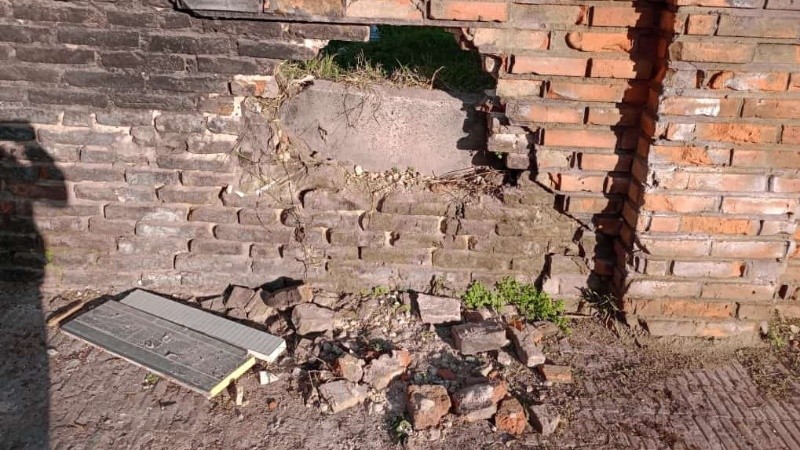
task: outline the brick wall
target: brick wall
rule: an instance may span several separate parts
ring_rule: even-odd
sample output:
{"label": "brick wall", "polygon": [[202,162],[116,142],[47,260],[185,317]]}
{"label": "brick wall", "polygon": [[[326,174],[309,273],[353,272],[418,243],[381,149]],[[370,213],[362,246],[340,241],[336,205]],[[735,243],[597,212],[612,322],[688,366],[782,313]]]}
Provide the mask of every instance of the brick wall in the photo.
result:
{"label": "brick wall", "polygon": [[[5,149],[0,196],[4,273],[7,278],[46,272],[48,282],[62,286],[101,282],[123,286],[138,284],[161,289],[235,283],[254,285],[278,276],[303,277],[349,290],[383,283],[422,289],[436,276],[459,288],[474,279],[489,281],[507,274],[541,280],[551,293],[574,298],[590,279],[600,284],[614,277],[629,319],[640,319],[656,334],[723,335],[749,331],[776,307],[788,315],[800,315],[797,240],[800,51],[798,31],[800,12],[791,1],[753,0],[731,4],[718,0],[682,0],[678,2],[399,0],[320,1],[182,0],[177,9],[193,9],[195,17],[175,10],[166,0],[129,1],[123,8],[113,2],[0,1],[0,118]],[[261,207],[224,191],[238,169],[229,152],[242,133],[242,97],[255,93],[244,75],[268,76],[280,60],[310,58],[325,39],[364,39],[369,23],[415,24],[459,29],[463,45],[484,54],[484,67],[498,78],[488,150],[505,153],[508,167],[520,171],[520,188],[508,189],[501,200],[486,195],[452,215],[440,196],[426,197],[419,203],[382,201],[377,209],[341,201],[342,189],[310,178],[297,202],[303,214],[313,218],[313,232],[303,233],[319,250],[323,264],[311,268],[297,257],[297,227],[277,205]],[[44,245],[22,239],[40,234]]]}

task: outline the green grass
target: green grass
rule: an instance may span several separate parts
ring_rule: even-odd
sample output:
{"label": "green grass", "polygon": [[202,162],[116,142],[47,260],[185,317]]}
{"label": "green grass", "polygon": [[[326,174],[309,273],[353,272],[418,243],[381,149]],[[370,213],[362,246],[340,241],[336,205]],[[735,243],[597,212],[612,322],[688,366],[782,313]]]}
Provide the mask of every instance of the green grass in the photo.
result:
{"label": "green grass", "polygon": [[568,331],[567,320],[564,316],[564,302],[560,300],[554,300],[546,293],[539,290],[531,284],[521,283],[510,277],[497,282],[493,290],[479,282],[472,283],[462,298],[466,306],[471,309],[488,308],[497,311],[506,305],[514,305],[526,319],[531,321],[542,320],[549,321],[557,325],[561,330]]}
{"label": "green grass", "polygon": [[369,82],[385,80],[401,85],[426,86],[453,92],[478,92],[495,86],[494,79],[482,70],[479,53],[461,50],[454,38],[449,32],[436,28],[397,26],[379,26],[380,39],[373,42],[352,42],[332,41],[315,60],[285,64],[284,73],[295,78],[307,74],[320,78],[338,81],[359,80]]}

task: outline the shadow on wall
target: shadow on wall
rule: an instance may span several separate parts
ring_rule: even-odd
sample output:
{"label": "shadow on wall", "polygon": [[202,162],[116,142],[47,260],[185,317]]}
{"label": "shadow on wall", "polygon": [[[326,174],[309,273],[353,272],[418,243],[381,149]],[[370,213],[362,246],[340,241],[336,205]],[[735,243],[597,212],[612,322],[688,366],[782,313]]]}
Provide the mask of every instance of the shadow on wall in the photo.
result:
{"label": "shadow on wall", "polygon": [[46,330],[42,305],[43,296],[41,288],[49,256],[34,217],[34,204],[45,203],[50,207],[58,208],[66,205],[67,193],[62,173],[48,154],[38,143],[35,130],[27,123],[0,123],[0,331],[0,439],[0,448],[47,448],[49,444],[49,370],[46,343]]}

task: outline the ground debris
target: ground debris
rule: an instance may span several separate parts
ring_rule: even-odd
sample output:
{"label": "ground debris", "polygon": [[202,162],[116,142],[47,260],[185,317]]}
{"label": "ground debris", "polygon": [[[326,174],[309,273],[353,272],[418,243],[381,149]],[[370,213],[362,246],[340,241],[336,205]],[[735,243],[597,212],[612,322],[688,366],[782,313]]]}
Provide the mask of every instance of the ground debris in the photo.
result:
{"label": "ground debris", "polygon": [[455,298],[441,297],[424,294],[418,294],[416,299],[421,321],[430,324],[439,324],[451,322],[461,322],[461,301]]}
{"label": "ground debris", "polygon": [[479,353],[500,349],[509,343],[506,337],[506,331],[504,326],[496,322],[489,320],[475,323],[466,323],[452,327],[451,331],[456,348],[464,355],[473,355]]}
{"label": "ground debris", "polygon": [[332,381],[322,385],[318,389],[320,397],[325,400],[333,413],[337,413],[360,404],[367,398],[368,390],[366,386],[361,385],[345,380],[340,380],[336,381]]}
{"label": "ground debris", "polygon": [[517,435],[521,434],[525,431],[527,424],[527,420],[525,415],[525,411],[521,403],[516,398],[507,398],[501,402],[495,417],[495,425],[499,431]]}
{"label": "ground debris", "polygon": [[561,417],[553,408],[545,405],[536,405],[530,407],[531,417],[531,423],[536,431],[546,436],[554,433],[560,423]]}
{"label": "ground debris", "polygon": [[437,385],[413,385],[408,387],[408,409],[415,431],[438,426],[442,418],[448,413],[451,406],[451,402],[447,390],[443,386]]}
{"label": "ground debris", "polygon": [[508,327],[508,333],[515,348],[517,356],[522,363],[529,367],[534,367],[545,363],[546,359],[545,355],[537,345],[537,341],[541,341],[541,335],[537,329],[525,325],[521,331],[513,327]]}
{"label": "ground debris", "polygon": [[394,378],[402,374],[411,363],[411,358],[410,353],[406,350],[394,350],[391,355],[385,354],[374,360],[367,366],[364,372],[363,380],[377,390],[385,389]]}
{"label": "ground debris", "polygon": [[292,311],[291,318],[293,324],[298,334],[303,335],[328,331],[333,329],[334,325],[334,311],[308,303],[304,303],[296,306]]}

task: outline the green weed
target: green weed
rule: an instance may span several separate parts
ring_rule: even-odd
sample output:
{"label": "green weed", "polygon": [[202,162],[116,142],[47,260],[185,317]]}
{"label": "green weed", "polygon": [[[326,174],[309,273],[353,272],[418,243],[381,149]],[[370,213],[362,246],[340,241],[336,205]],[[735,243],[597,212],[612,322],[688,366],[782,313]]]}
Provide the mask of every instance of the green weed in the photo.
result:
{"label": "green weed", "polygon": [[145,377],[144,382],[145,385],[155,385],[160,379],[158,375],[152,373],[148,373]]}
{"label": "green weed", "polygon": [[400,444],[404,444],[413,430],[412,424],[403,415],[399,415],[394,417],[390,423],[390,431],[392,438],[394,442]]}
{"label": "green weed", "polygon": [[533,321],[538,320],[550,321],[563,330],[568,332],[567,320],[564,316],[564,302],[560,300],[553,300],[548,294],[537,289],[533,284],[521,283],[512,278],[507,277],[495,284],[495,288],[491,289],[480,282],[475,282],[471,284],[466,293],[462,297],[467,307],[472,309],[487,308],[499,311],[504,305],[514,305],[526,319]]}

